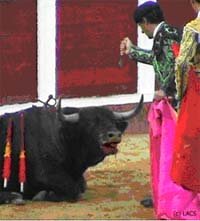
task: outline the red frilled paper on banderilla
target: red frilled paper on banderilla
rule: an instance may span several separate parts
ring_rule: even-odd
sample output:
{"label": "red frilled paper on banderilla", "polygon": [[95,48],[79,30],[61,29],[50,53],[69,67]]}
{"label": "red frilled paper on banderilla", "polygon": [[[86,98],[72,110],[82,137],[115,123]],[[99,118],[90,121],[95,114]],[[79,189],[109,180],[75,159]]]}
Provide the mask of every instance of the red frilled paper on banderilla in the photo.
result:
{"label": "red frilled paper on banderilla", "polygon": [[[12,171],[12,139],[13,127],[13,123],[12,118],[9,118],[8,120],[6,138],[6,143],[5,147],[4,156],[3,168],[2,177],[4,181],[3,187],[6,188],[10,178]],[[20,144],[19,150],[20,148],[19,157],[19,161],[18,165],[19,169],[19,173],[18,175],[20,186],[20,192],[23,192],[24,190],[24,184],[26,181],[26,162],[25,151],[24,132],[24,114],[22,111],[19,116],[20,118],[20,141],[19,146]]]}

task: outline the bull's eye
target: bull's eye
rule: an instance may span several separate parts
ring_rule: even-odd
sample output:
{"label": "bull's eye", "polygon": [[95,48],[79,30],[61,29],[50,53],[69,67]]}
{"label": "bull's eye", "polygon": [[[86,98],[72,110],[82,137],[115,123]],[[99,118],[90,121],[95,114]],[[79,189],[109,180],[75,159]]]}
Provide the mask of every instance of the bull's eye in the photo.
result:
{"label": "bull's eye", "polygon": [[113,137],[113,135],[114,134],[110,133],[109,132],[108,137],[112,138],[110,137]]}

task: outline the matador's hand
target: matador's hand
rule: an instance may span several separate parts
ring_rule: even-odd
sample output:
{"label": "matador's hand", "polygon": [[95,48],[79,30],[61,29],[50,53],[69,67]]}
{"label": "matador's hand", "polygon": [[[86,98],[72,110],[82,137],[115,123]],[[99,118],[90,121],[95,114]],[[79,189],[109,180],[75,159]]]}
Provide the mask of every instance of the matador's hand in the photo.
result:
{"label": "matador's hand", "polygon": [[166,95],[164,91],[160,89],[160,90],[155,91],[154,96],[154,100],[157,100],[158,101],[164,98],[165,96],[166,98]]}
{"label": "matador's hand", "polygon": [[120,54],[121,56],[125,54],[129,54],[130,52],[130,50],[133,45],[133,44],[129,38],[127,37],[123,39],[120,44]]}

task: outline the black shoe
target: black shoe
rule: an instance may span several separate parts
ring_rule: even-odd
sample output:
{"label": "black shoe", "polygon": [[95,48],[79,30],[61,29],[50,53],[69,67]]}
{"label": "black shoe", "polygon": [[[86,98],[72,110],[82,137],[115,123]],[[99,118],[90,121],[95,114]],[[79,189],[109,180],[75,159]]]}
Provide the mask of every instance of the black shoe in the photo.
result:
{"label": "black shoe", "polygon": [[145,197],[144,199],[140,201],[140,204],[147,208],[153,208],[153,201],[151,197]]}

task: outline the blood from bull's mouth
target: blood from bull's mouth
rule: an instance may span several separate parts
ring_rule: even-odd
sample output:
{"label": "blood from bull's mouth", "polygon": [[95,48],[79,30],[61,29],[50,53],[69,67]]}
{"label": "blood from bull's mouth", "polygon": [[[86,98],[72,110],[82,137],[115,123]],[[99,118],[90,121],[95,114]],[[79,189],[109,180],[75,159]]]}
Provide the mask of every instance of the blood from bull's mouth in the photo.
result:
{"label": "blood from bull's mouth", "polygon": [[121,142],[113,142],[109,143],[104,143],[102,147],[103,152],[107,155],[114,154],[116,154],[118,152],[117,145]]}

